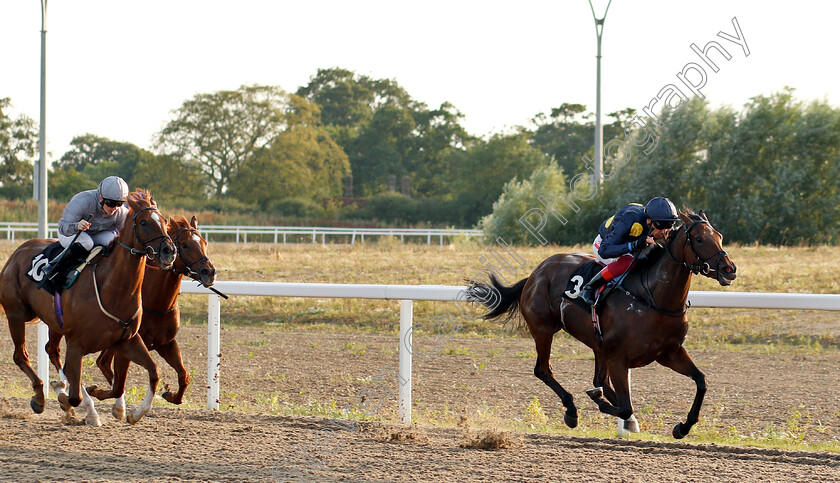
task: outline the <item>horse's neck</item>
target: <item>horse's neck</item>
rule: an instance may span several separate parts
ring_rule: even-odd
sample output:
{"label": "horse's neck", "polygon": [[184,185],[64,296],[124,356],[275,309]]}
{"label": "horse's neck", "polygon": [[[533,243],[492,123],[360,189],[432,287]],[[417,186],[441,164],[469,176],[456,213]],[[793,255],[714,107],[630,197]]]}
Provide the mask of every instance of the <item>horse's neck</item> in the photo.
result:
{"label": "horse's neck", "polygon": [[146,272],[142,290],[144,298],[144,305],[150,309],[160,311],[165,311],[174,305],[179,293],[181,283],[183,276],[179,273],[169,270],[148,267]]}
{"label": "horse's neck", "polygon": [[[680,310],[685,306],[688,296],[692,273],[681,263],[675,261],[667,253],[663,253],[650,267],[647,274],[647,283],[656,305],[669,310]],[[681,246],[680,240],[675,239],[672,245]],[[664,250],[672,250],[674,246],[666,246]]]}
{"label": "horse's neck", "polygon": [[[143,257],[131,254],[129,250],[119,245],[115,245],[111,256],[104,258],[99,264],[101,271],[97,273],[98,283],[104,299],[107,294],[116,298],[123,298],[131,296],[139,297],[145,266]],[[107,286],[107,291],[100,288]]]}

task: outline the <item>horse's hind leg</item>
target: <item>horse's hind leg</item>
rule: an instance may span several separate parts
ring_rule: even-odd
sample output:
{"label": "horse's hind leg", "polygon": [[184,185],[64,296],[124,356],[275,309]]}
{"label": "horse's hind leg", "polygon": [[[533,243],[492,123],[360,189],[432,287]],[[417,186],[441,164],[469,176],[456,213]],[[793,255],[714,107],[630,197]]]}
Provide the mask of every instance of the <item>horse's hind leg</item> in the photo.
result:
{"label": "horse's hind leg", "polygon": [[113,388],[114,380],[114,373],[111,366],[114,359],[114,353],[113,349],[109,348],[102,351],[96,360],[96,364],[105,378]]}
{"label": "horse's hind leg", "polygon": [[702,405],[707,388],[705,380],[705,375],[699,370],[683,347],[679,347],[676,351],[665,354],[656,360],[661,364],[670,368],[676,372],[690,377],[696,384],[696,392],[694,400],[685,423],[678,422],[673,429],[672,434],[676,439],[680,439],[687,435],[694,424],[698,422],[700,409]]}
{"label": "horse's hind leg", "polygon": [[16,365],[25,373],[32,383],[32,388],[35,392],[30,401],[30,406],[37,415],[44,411],[45,401],[43,387],[43,382],[37,375],[31,366],[28,353],[25,346],[25,320],[15,314],[11,314],[7,313],[8,324],[12,340],[15,348],[13,358]]}
{"label": "horse's hind leg", "polygon": [[60,344],[63,334],[50,328],[48,340],[45,346],[45,350],[52,365],[59,371],[62,369],[60,357]]}
{"label": "horse's hind leg", "polygon": [[617,398],[615,393],[609,384],[609,378],[607,372],[607,366],[605,362],[604,357],[601,353],[595,352],[595,372],[593,380],[594,387],[586,392],[589,397],[597,404],[601,412],[613,416],[618,416]]}
{"label": "horse's hind leg", "polygon": [[537,360],[534,370],[534,375],[551,388],[560,398],[566,410],[564,417],[564,422],[571,428],[575,428],[578,423],[578,418],[577,409],[574,404],[573,396],[564,389],[554,378],[550,360],[551,346],[553,334],[536,334],[532,333],[535,341],[537,354]]}
{"label": "horse's hind leg", "polygon": [[184,365],[179,347],[177,342],[174,338],[172,341],[157,348],[157,352],[169,365],[175,369],[178,375],[178,391],[174,395],[168,390],[161,395],[167,401],[174,404],[181,404],[184,393],[190,382],[190,376]]}
{"label": "horse's hind leg", "polygon": [[610,380],[613,382],[617,403],[618,431],[618,435],[622,437],[629,436],[629,433],[635,432],[639,432],[639,428],[638,423],[633,413],[630,391],[630,370],[627,364],[623,362],[607,361],[607,366]]}

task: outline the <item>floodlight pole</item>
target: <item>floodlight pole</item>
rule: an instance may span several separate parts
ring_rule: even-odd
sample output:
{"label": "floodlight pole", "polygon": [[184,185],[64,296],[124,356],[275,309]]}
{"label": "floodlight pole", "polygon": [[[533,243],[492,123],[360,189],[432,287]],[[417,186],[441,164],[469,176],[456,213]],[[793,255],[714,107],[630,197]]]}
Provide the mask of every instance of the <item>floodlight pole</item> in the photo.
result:
{"label": "floodlight pole", "polygon": [[604,178],[603,173],[603,127],[601,123],[601,44],[604,22],[610,5],[612,0],[610,0],[604,13],[604,16],[599,19],[595,13],[591,0],[589,2],[595,23],[597,42],[597,53],[596,57],[597,61],[596,88],[596,114],[594,140],[594,183],[601,184]]}
{"label": "floodlight pole", "polygon": [[[40,0],[42,15],[41,40],[40,98],[39,160],[36,164],[33,179],[35,197],[38,201],[38,238],[48,238],[47,201],[47,170],[46,147],[46,28],[47,0]],[[38,344],[37,369],[39,378],[46,383],[43,387],[45,397],[48,396],[49,362],[44,347],[48,340],[48,328],[44,322],[39,322],[38,327]]]}

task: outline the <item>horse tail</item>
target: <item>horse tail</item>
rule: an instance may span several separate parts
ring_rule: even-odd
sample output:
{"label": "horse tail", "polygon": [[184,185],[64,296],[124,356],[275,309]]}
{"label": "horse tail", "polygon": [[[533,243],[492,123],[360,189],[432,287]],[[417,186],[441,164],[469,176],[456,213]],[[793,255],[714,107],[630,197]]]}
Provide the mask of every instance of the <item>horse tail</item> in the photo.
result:
{"label": "horse tail", "polygon": [[466,292],[466,300],[479,303],[491,310],[481,318],[488,320],[507,314],[506,320],[510,320],[517,312],[519,305],[519,301],[525,284],[529,278],[523,279],[509,287],[504,286],[496,277],[494,274],[490,274],[490,284],[469,280]]}

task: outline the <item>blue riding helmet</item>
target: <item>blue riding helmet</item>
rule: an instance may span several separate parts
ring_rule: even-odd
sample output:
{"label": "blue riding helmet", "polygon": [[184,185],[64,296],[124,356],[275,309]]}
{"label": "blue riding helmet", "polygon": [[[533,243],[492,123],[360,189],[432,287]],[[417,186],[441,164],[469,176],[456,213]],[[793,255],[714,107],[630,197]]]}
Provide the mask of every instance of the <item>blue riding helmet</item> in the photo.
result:
{"label": "blue riding helmet", "polygon": [[652,220],[655,227],[661,229],[668,228],[672,228],[679,219],[676,207],[668,198],[662,197],[655,197],[648,202],[645,207],[645,213],[646,217]]}

